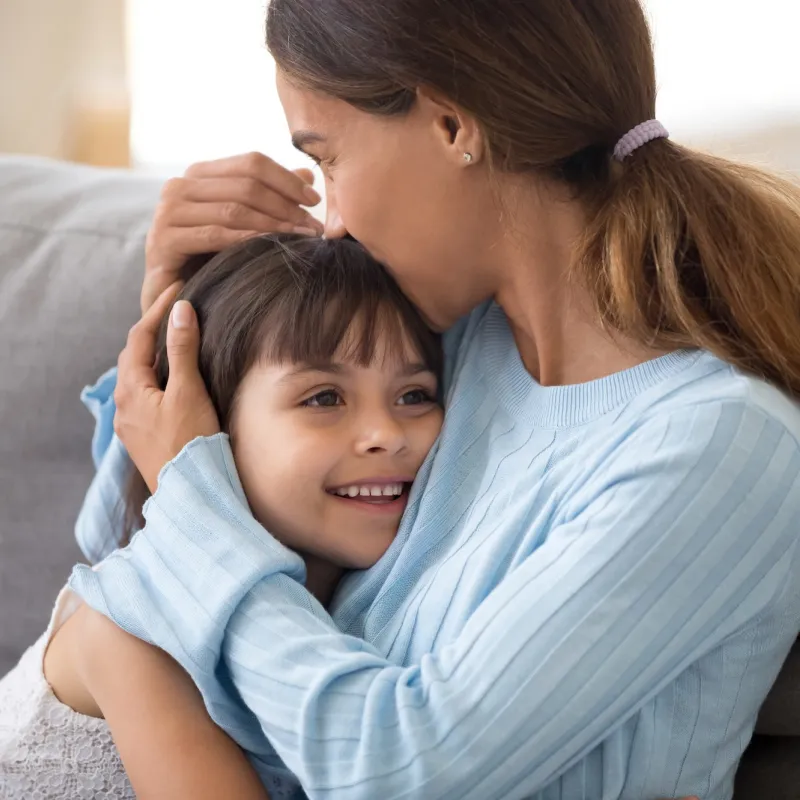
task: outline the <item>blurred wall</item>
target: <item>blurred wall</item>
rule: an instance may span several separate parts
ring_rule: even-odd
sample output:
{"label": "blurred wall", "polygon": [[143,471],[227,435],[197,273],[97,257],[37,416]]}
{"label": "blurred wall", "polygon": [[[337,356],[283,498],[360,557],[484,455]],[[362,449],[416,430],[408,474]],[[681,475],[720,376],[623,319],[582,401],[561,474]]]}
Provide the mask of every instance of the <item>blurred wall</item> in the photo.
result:
{"label": "blurred wall", "polygon": [[728,132],[688,142],[720,155],[737,159],[742,159],[760,166],[792,173],[800,179],[800,120],[794,124],[789,122],[773,124],[745,132],[736,133]]}
{"label": "blurred wall", "polygon": [[[0,151],[30,153],[103,165],[126,165],[130,162],[131,138],[138,165],[171,174],[182,170],[189,162],[259,148],[292,167],[308,164],[292,147],[274,87],[274,68],[263,45],[264,0],[97,0],[0,0]],[[660,87],[658,112],[678,142],[800,173],[800,82],[790,76],[800,74],[799,49],[787,46],[800,20],[800,0],[762,0],[757,13],[721,0],[645,0],[655,25]],[[741,56],[742,31],[748,31],[748,59]],[[129,83],[134,103],[133,126],[129,109]],[[685,58],[686,51],[696,52],[700,61]]]}
{"label": "blurred wall", "polygon": [[0,110],[0,151],[34,154],[98,164],[125,165],[129,161],[125,23],[125,0],[0,0]]}

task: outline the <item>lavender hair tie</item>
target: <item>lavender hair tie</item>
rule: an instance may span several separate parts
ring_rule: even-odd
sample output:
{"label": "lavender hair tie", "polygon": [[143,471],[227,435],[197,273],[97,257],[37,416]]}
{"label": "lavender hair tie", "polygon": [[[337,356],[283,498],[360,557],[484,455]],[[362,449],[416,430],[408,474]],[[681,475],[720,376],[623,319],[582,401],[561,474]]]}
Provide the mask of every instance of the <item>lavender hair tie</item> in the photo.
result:
{"label": "lavender hair tie", "polygon": [[621,162],[642,146],[656,139],[665,138],[669,138],[669,131],[657,120],[650,120],[635,127],[621,138],[615,147],[613,155],[616,160]]}

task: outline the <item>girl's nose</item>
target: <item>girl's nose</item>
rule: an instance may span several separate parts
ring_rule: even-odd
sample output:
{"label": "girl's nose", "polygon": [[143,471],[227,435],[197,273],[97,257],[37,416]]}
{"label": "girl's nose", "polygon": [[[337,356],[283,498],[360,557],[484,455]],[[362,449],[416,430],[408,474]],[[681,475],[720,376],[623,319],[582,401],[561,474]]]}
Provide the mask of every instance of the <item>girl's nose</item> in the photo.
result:
{"label": "girl's nose", "polygon": [[403,427],[389,413],[373,414],[367,425],[361,428],[361,434],[357,443],[357,449],[360,455],[384,453],[390,455],[395,455],[403,451],[408,445],[406,433]]}
{"label": "girl's nose", "polygon": [[329,182],[326,188],[326,216],[324,228],[324,237],[330,239],[340,239],[347,235],[347,230],[343,222],[339,212],[334,189]]}

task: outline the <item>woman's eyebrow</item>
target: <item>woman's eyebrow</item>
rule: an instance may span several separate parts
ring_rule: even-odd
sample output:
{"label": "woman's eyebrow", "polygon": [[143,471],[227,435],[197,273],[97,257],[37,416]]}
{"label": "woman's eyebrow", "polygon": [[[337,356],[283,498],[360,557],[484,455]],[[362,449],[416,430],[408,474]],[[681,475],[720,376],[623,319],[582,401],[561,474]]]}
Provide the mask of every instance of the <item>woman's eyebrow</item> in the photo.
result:
{"label": "woman's eyebrow", "polygon": [[306,153],[306,147],[310,144],[318,143],[326,141],[325,137],[315,132],[307,130],[301,130],[292,134],[292,143],[294,147],[302,152]]}

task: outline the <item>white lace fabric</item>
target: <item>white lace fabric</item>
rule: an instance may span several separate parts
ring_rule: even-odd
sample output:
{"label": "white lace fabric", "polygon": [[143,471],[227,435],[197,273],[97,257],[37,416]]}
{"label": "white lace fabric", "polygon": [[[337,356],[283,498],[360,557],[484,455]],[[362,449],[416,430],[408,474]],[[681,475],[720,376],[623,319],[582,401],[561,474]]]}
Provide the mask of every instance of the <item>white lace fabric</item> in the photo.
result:
{"label": "white lace fabric", "polygon": [[64,613],[69,602],[61,593],[51,625],[38,641],[26,651],[15,668],[0,680],[0,798],[6,800],[135,800],[135,795],[127,777],[105,721],[79,714],[57,700],[43,674],[43,656],[53,630],[70,615]]}

